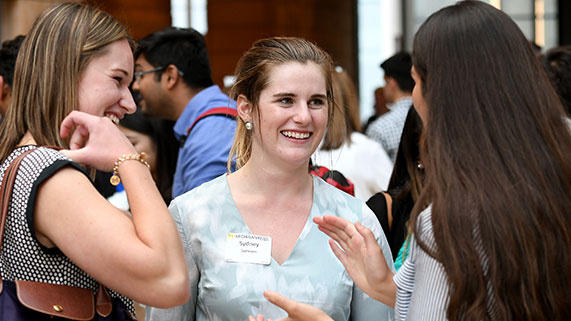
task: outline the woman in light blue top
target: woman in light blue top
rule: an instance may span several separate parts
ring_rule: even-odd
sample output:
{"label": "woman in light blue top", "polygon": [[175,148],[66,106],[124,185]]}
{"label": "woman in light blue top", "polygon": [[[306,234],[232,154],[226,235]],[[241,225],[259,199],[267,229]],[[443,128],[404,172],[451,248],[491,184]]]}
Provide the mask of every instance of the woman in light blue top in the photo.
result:
{"label": "woman in light blue top", "polygon": [[186,304],[169,310],[149,309],[146,320],[247,320],[249,315],[262,314],[272,318],[286,317],[286,312],[268,302],[262,295],[268,289],[282,292],[301,301],[318,307],[334,320],[393,320],[393,309],[369,297],[356,286],[329,248],[327,237],[312,223],[312,219],[326,214],[338,216],[352,222],[358,221],[372,230],[377,243],[381,247],[388,266],[393,269],[390,250],[377,219],[363,202],[308,174],[309,159],[320,143],[334,107],[331,85],[331,60],[327,54],[309,41],[297,38],[271,38],[258,41],[240,60],[236,70],[237,80],[231,95],[236,100],[239,117],[231,158],[235,157],[237,171],[209,182],[177,198],[171,203],[170,210],[178,226],[185,247],[191,282],[191,298]]}

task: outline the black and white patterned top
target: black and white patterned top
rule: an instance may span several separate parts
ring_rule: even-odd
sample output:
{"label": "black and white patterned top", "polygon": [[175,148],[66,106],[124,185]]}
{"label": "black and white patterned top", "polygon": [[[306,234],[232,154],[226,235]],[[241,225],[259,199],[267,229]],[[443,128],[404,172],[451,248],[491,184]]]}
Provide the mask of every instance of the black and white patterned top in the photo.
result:
{"label": "black and white patterned top", "polygon": [[[78,267],[57,248],[47,248],[37,241],[34,231],[34,208],[39,185],[65,166],[70,166],[88,175],[81,167],[54,149],[32,146],[24,146],[14,150],[0,167],[0,174],[2,179],[7,168],[14,159],[26,150],[35,149],[35,151],[26,156],[19,167],[6,220],[6,224],[0,257],[0,272],[4,280],[23,280],[50,283],[91,289],[96,293],[99,284],[91,277]],[[132,314],[134,314],[133,301],[113,291],[109,290],[110,296],[121,300]]]}

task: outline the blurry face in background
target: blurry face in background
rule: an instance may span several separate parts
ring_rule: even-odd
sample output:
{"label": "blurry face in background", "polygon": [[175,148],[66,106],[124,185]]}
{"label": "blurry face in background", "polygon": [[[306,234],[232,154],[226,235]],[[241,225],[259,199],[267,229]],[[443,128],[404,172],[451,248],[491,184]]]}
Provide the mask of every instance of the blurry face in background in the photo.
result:
{"label": "blurry face in background", "polygon": [[422,91],[422,87],[423,83],[420,77],[416,72],[414,65],[411,69],[411,75],[415,83],[412,94],[413,104],[417,112],[422,120],[425,125],[428,117],[427,114],[428,112],[426,104]]}
{"label": "blurry face in background", "polygon": [[146,159],[150,166],[150,169],[154,179],[156,180],[157,160],[157,146],[152,140],[150,136],[127,128],[120,125],[119,124],[119,128],[125,135],[136,149],[137,153],[141,153],[144,152],[148,155]]}

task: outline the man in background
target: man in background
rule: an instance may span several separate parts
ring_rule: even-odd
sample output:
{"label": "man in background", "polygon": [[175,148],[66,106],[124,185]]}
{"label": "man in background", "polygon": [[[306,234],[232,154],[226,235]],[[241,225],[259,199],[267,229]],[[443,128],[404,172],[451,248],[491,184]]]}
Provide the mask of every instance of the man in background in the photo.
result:
{"label": "man in background", "polygon": [[24,35],[20,35],[11,40],[8,40],[2,43],[2,47],[0,49],[0,121],[4,118],[9,106],[11,98],[12,85],[14,76],[14,72],[17,55],[21,45],[24,39]]}
{"label": "man in background", "polygon": [[222,92],[218,86],[213,84],[209,60],[203,36],[195,30],[169,27],[146,36],[139,41],[139,46],[135,55],[135,78],[132,89],[140,95],[140,106],[147,115],[175,121],[174,133],[180,144],[177,164],[172,190],[173,198],[190,190],[225,173],[227,160],[233,141],[236,123],[230,114],[201,118],[204,113],[220,107],[228,107],[235,111],[236,103]]}
{"label": "man in background", "polygon": [[393,103],[387,105],[389,112],[382,115],[368,126],[366,133],[367,136],[380,143],[394,163],[407,113],[412,105],[412,92],[414,85],[414,81],[411,76],[410,72],[412,65],[412,59],[409,53],[403,52],[399,52],[388,59],[380,65],[384,72],[385,87],[383,91],[386,101]]}

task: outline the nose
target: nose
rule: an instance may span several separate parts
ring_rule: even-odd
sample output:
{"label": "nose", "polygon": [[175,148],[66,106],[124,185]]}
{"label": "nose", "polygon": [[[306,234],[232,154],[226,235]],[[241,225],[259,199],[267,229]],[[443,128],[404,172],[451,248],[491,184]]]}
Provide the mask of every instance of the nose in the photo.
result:
{"label": "nose", "polygon": [[296,123],[303,124],[308,124],[311,120],[311,115],[309,111],[309,107],[307,103],[305,102],[300,102],[296,107],[294,111],[294,115],[293,119]]}
{"label": "nose", "polygon": [[128,89],[123,89],[123,94],[119,102],[120,107],[124,108],[127,112],[127,114],[131,114],[135,112],[136,110],[136,104],[134,100],[132,95]]}

